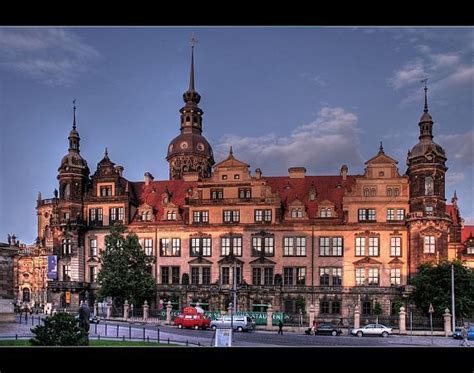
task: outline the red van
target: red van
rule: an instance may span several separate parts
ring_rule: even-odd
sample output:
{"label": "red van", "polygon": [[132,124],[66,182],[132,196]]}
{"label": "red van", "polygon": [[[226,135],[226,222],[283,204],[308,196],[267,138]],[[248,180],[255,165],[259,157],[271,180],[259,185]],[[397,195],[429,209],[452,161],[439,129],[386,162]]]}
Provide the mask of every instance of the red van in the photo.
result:
{"label": "red van", "polygon": [[200,329],[206,329],[210,327],[210,320],[202,313],[198,313],[194,307],[185,307],[182,314],[178,316],[174,319],[174,325],[180,328],[193,328],[197,330]]}

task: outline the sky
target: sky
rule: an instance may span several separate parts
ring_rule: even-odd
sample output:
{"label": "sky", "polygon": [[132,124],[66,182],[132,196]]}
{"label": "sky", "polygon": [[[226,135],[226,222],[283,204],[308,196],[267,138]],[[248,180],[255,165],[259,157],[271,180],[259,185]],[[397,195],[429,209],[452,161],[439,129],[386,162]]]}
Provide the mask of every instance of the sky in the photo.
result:
{"label": "sky", "polygon": [[342,164],[349,165],[349,174],[364,174],[364,162],[377,154],[381,140],[386,154],[397,160],[400,173],[406,173],[406,152],[418,142],[418,122],[423,110],[423,78],[428,77],[428,108],[434,120],[434,141],[443,146],[448,157],[446,198],[449,204],[456,189],[462,216],[468,224],[474,224],[474,115],[473,111],[474,67],[474,27],[256,27],[0,27],[0,241],[5,242],[8,234],[15,234],[23,243],[32,243],[37,235],[36,199],[39,191],[43,198],[51,198],[58,185],[57,170],[68,149],[67,137],[72,126],[72,100],[77,99],[77,128],[81,138],[81,152],[93,174],[107,147],[111,161],[124,166],[124,176],[130,181],[142,181],[145,172],[151,172],[156,180],[168,179],[168,165],[165,159],[169,142],[179,134],[179,109],[183,106],[182,95],[188,86],[190,63],[190,39],[193,34],[198,40],[195,50],[195,87],[202,97],[200,105],[204,112],[203,133],[213,147],[216,163],[226,157],[232,144],[235,157],[250,164],[252,172],[261,167],[264,176],[285,176],[291,166],[305,166],[309,175],[337,175]]}

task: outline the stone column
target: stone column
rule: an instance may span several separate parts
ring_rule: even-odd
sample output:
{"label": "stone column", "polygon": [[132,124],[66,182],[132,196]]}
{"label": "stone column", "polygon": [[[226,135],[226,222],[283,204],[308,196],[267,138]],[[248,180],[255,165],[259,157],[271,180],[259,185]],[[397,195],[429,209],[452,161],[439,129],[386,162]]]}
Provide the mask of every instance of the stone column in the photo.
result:
{"label": "stone column", "polygon": [[309,328],[311,328],[315,319],[315,308],[313,304],[311,304],[309,308]]}
{"label": "stone column", "polygon": [[267,330],[272,330],[273,322],[273,310],[272,305],[270,305],[267,310]]}
{"label": "stone column", "polygon": [[168,301],[166,308],[166,324],[169,325],[171,324],[171,312],[172,308],[171,301]]}
{"label": "stone column", "polygon": [[111,317],[111,311],[112,307],[111,304],[107,304],[107,319],[110,319]]}
{"label": "stone column", "polygon": [[123,312],[123,317],[124,319],[128,319],[129,309],[129,305],[128,300],[125,300]]}
{"label": "stone column", "polygon": [[445,335],[446,337],[451,336],[453,332],[452,329],[452,325],[451,320],[452,314],[451,316],[450,311],[447,307],[445,310],[445,313],[443,314],[444,320],[444,329]]}
{"label": "stone column", "polygon": [[399,333],[402,334],[406,334],[406,314],[404,306],[400,307],[399,318]]}
{"label": "stone column", "polygon": [[96,300],[94,303],[93,310],[94,316],[97,317],[98,313],[98,305]]}
{"label": "stone column", "polygon": [[359,305],[356,305],[354,309],[354,329],[356,329],[360,328],[360,309]]}
{"label": "stone column", "polygon": [[143,307],[143,321],[146,323],[148,319],[149,311],[149,306],[147,301],[145,299]]}

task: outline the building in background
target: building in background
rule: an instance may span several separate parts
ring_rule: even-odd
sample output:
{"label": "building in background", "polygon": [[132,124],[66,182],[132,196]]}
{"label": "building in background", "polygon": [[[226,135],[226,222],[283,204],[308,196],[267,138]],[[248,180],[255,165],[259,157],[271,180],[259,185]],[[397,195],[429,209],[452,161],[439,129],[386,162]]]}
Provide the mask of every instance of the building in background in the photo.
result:
{"label": "building in background", "polygon": [[0,242],[0,322],[15,322],[14,297],[14,257],[18,251],[18,247],[16,237],[9,237],[8,243],[4,243]]}
{"label": "building in background", "polygon": [[78,308],[81,299],[93,300],[98,286],[96,279],[100,268],[100,252],[112,224],[121,223],[138,235],[144,252],[157,258],[153,271],[158,291],[155,307],[164,299],[179,308],[199,302],[204,309],[217,310],[227,309],[232,296],[231,287],[236,278],[238,310],[263,311],[271,304],[274,310],[292,313],[306,310],[314,303],[318,317],[333,319],[350,316],[358,304],[363,316],[372,314],[376,302],[381,304],[384,315],[398,313],[397,305],[406,293],[407,281],[421,263],[457,258],[466,260],[472,268],[474,260],[472,233],[472,227],[464,227],[455,195],[450,206],[446,204],[445,191],[446,155],[442,147],[433,141],[433,121],[429,112],[425,87],[425,108],[419,123],[420,132],[419,141],[408,154],[406,172],[400,171],[397,161],[385,153],[382,144],[374,150],[374,156],[366,162],[364,175],[351,175],[345,164],[332,175],[307,175],[304,167],[291,167],[286,176],[268,177],[258,167],[253,173],[249,165],[237,159],[231,148],[227,158],[215,164],[212,148],[203,135],[203,111],[198,107],[201,97],[195,88],[193,49],[189,89],[182,95],[185,105],[180,111],[180,133],[169,145],[166,158],[169,163],[169,180],[155,180],[149,172],[145,172],[143,181],[128,181],[124,175],[124,168],[112,162],[107,151],[91,176],[86,160],[80,154],[80,138],[76,126],[76,107],[74,107],[73,126],[68,138],[69,148],[58,169],[59,192],[49,199],[38,198],[38,240],[40,248],[57,256],[57,278],[48,281],[48,295],[58,307]]}

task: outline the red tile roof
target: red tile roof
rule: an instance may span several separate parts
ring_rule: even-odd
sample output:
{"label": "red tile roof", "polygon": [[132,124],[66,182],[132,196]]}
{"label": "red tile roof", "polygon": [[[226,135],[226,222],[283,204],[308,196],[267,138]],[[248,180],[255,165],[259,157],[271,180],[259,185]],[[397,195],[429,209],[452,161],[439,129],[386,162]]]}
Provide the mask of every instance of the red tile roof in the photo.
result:
{"label": "red tile roof", "polygon": [[470,237],[474,237],[474,225],[465,225],[462,230],[461,235],[461,242],[463,243]]}
{"label": "red tile roof", "polygon": [[454,223],[454,224],[458,224],[458,217],[455,209],[453,205],[446,204],[446,212],[452,219]]}

